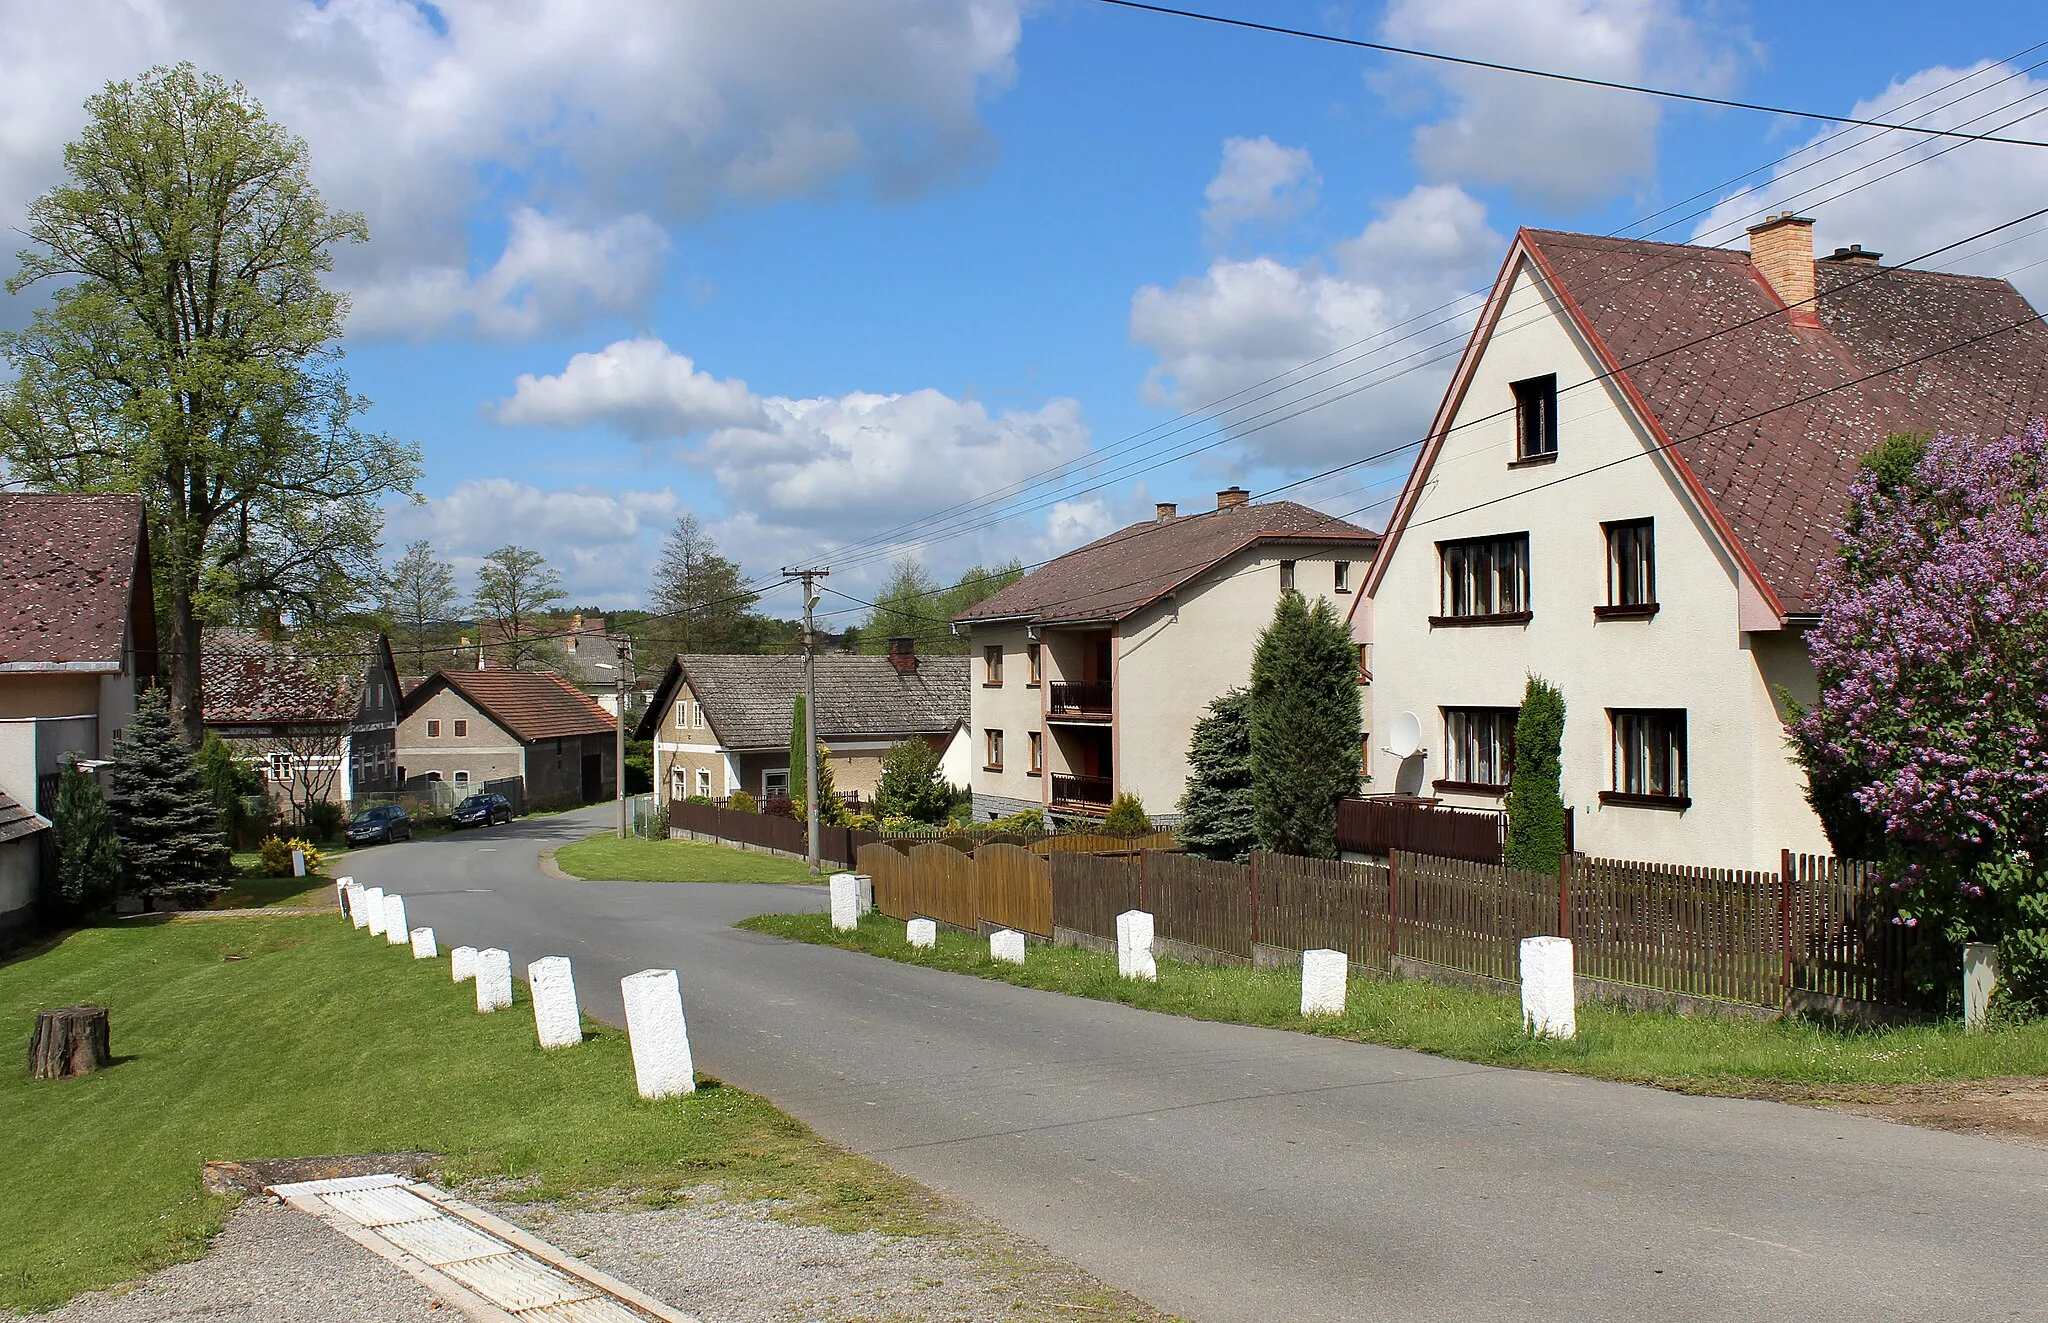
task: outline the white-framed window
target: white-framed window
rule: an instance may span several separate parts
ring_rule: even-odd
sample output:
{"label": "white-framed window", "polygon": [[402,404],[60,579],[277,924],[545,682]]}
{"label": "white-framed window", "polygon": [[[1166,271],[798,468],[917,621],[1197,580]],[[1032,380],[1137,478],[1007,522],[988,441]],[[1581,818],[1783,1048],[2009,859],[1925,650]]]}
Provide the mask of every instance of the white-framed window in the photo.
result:
{"label": "white-framed window", "polygon": [[710,797],[712,793],[712,775],[709,769],[697,769],[696,774],[696,794],[706,797]]}
{"label": "white-framed window", "polygon": [[439,782],[444,779],[442,773],[437,770],[425,773],[425,779],[430,782]]}
{"label": "white-framed window", "polygon": [[1445,782],[1489,790],[1503,789],[1507,784],[1512,766],[1514,728],[1519,714],[1516,708],[1447,708],[1443,710],[1445,737]]}
{"label": "white-framed window", "polygon": [[786,769],[779,770],[767,770],[763,772],[762,790],[763,800],[788,797],[790,790],[790,772]]}
{"label": "white-framed window", "polygon": [[458,787],[466,787],[470,781],[470,773],[466,770],[455,770],[452,777],[453,784]]}
{"label": "white-framed window", "polygon": [[707,723],[702,702],[693,699],[690,704],[690,721],[692,729],[700,730],[706,728]]}
{"label": "white-framed window", "polygon": [[1333,567],[1333,583],[1334,591],[1338,593],[1349,593],[1351,589],[1351,561],[1335,561]]}
{"label": "white-framed window", "polygon": [[267,776],[271,781],[281,783],[291,781],[293,774],[293,755],[288,751],[274,751],[267,754],[266,765]]}

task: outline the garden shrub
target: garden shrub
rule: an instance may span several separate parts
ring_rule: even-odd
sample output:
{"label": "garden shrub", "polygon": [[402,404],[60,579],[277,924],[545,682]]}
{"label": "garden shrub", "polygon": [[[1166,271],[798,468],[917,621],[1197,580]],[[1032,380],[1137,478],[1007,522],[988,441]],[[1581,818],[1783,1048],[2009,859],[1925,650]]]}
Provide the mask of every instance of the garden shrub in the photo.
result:
{"label": "garden shrub", "polygon": [[262,841],[259,848],[259,864],[263,877],[289,877],[294,875],[292,854],[295,849],[305,854],[307,876],[318,874],[326,862],[323,854],[313,843],[302,838],[286,838],[271,834]]}
{"label": "garden shrub", "polygon": [[755,797],[745,790],[736,790],[727,798],[726,807],[730,811],[742,813],[757,813],[761,811]]}
{"label": "garden shrub", "polygon": [[1115,797],[1101,825],[1102,830],[1110,835],[1136,836],[1150,833],[1155,829],[1139,798],[1129,792],[1120,792]]}

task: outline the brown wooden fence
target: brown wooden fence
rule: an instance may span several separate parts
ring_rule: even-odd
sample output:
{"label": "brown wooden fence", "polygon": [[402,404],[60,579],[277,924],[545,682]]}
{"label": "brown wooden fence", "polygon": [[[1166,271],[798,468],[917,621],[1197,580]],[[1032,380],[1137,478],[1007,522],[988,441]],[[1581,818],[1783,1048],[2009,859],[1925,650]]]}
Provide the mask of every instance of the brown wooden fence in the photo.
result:
{"label": "brown wooden fence", "polygon": [[1050,854],[1048,862],[1052,885],[1052,919],[1057,926],[1100,939],[1115,941],[1117,914],[1140,907],[1142,855],[1094,855],[1063,851]]}
{"label": "brown wooden fence", "polygon": [[1907,976],[1917,931],[1891,921],[1884,911],[1885,883],[1876,865],[1785,852],[1781,865],[1783,876],[1793,879],[1785,915],[1795,962],[1791,980],[1795,992],[1825,998],[1893,1005],[1914,1003],[1915,996]]}
{"label": "brown wooden fence", "polygon": [[1013,930],[1050,938],[1053,933],[1053,902],[1050,865],[1047,859],[1011,843],[984,844],[974,852],[979,918]]}
{"label": "brown wooden fence", "polygon": [[1295,952],[1319,949],[1342,950],[1364,972],[1388,971],[1388,870],[1387,865],[1351,863],[1255,852],[1250,863],[1256,904],[1255,937],[1257,944]]}
{"label": "brown wooden fence", "polygon": [[1785,940],[1783,880],[1775,873],[1577,858],[1567,865],[1564,933],[1573,939],[1575,963],[1580,974],[1684,994],[1766,1005],[1781,1004],[1785,997],[1788,950]]}
{"label": "brown wooden fence", "polygon": [[915,846],[908,857],[912,873],[914,914],[972,931],[978,926],[976,867],[972,857],[943,844],[925,843]]}
{"label": "brown wooden fence", "polygon": [[807,838],[804,824],[793,819],[774,815],[737,812],[712,805],[678,801],[671,804],[670,828],[721,838],[761,848],[804,854],[807,850]]}
{"label": "brown wooden fence", "polygon": [[875,908],[883,914],[901,920],[913,917],[914,889],[912,879],[912,865],[907,855],[882,842],[866,844],[858,852],[856,868],[872,878]]}
{"label": "brown wooden fence", "polygon": [[1156,936],[1247,960],[1252,959],[1254,910],[1248,870],[1234,863],[1214,861],[1197,855],[1148,850],[1141,856],[1140,905],[1154,914]]}
{"label": "brown wooden fence", "polygon": [[1399,797],[1373,797],[1340,799],[1337,818],[1337,844],[1342,851],[1384,856],[1396,850],[1449,859],[1495,864],[1502,863],[1507,815],[1496,811],[1448,807],[1430,801]]}

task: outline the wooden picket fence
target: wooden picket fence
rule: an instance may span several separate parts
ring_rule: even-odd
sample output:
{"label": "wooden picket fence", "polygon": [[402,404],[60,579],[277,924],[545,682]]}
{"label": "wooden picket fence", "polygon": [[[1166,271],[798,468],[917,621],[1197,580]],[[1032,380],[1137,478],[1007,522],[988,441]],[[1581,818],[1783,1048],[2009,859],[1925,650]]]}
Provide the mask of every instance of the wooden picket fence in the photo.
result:
{"label": "wooden picket fence", "polygon": [[862,846],[855,866],[873,879],[876,910],[895,919],[930,918],[953,927],[975,932],[983,923],[1050,938],[1053,933],[1053,892],[1050,866],[1045,858],[1007,842],[981,846],[970,855],[941,842],[919,842],[906,854],[884,840]]}

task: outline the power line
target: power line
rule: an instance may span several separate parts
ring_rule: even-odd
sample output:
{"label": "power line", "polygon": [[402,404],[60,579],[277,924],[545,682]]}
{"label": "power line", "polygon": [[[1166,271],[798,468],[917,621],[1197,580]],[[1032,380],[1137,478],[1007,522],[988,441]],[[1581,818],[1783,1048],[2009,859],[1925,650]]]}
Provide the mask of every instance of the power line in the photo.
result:
{"label": "power line", "polygon": [[1823,122],[2001,144],[2048,147],[2048,142],[2004,137],[1783,107],[1521,66],[1271,24],[1129,0],[1097,0],[1106,5],[1276,35],[1287,36],[1358,49],[1590,87],[1626,92],[1717,107],[1788,116]]}

